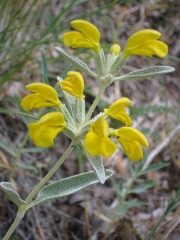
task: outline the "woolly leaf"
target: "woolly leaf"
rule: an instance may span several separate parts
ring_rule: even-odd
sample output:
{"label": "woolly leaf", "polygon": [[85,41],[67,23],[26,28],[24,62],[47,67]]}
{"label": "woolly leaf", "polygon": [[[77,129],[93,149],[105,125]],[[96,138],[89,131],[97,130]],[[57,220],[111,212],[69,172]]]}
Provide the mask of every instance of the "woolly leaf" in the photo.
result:
{"label": "woolly leaf", "polygon": [[146,68],[144,69],[131,72],[124,76],[117,77],[114,79],[115,81],[122,80],[139,80],[147,78],[156,76],[162,74],[173,72],[175,69],[173,67],[165,66],[156,66],[154,67]]}
{"label": "woolly leaf", "polygon": [[[104,166],[103,161],[101,156],[92,156],[90,155],[86,152],[87,157],[89,161],[97,175],[99,179],[99,181],[103,184],[106,180],[106,176]],[[96,147],[95,145],[94,147]]]}
{"label": "woolly leaf", "polygon": [[[80,174],[70,177],[54,182],[56,183],[50,184],[42,188],[39,193],[36,200],[32,202],[29,206],[29,208],[36,205],[46,201],[52,200],[65,196],[69,195],[78,191],[92,184],[99,182],[99,180],[96,175],[94,171],[90,171],[92,172],[88,172]],[[107,169],[105,178],[107,179],[111,177],[113,174],[114,173],[110,170],[108,170]]]}
{"label": "woolly leaf", "polygon": [[70,54],[69,54],[63,50],[63,49],[59,47],[55,47],[56,50],[64,57],[76,68],[90,75],[91,76],[96,78],[96,74],[92,72],[89,68],[84,62]]}
{"label": "woolly leaf", "polygon": [[24,204],[26,204],[26,202],[21,199],[19,195],[16,191],[13,186],[10,182],[1,182],[0,184],[0,188],[7,194],[12,202],[13,202],[19,207]]}

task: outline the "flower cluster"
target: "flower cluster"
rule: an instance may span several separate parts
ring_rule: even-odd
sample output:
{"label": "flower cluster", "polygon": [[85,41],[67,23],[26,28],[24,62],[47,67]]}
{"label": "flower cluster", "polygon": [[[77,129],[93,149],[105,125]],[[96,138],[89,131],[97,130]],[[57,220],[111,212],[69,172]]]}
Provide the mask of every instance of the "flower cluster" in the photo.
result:
{"label": "flower cluster", "polygon": [[[119,144],[132,162],[143,158],[142,147],[148,147],[148,142],[145,136],[137,130],[131,127],[132,121],[125,108],[129,106],[132,102],[127,98],[122,98],[114,102],[110,107],[105,109],[95,117],[91,118],[92,114],[100,99],[105,88],[110,85],[113,81],[117,80],[116,76],[119,72],[121,68],[125,63],[128,57],[134,54],[146,56],[150,57],[155,54],[160,57],[164,57],[167,53],[167,45],[158,40],[162,34],[154,30],[150,29],[140,31],[132,35],[128,40],[125,48],[121,53],[121,47],[117,44],[113,44],[106,59],[104,53],[100,45],[100,34],[97,28],[92,24],[83,20],[73,20],[70,25],[78,31],[71,31],[63,34],[63,40],[66,45],[75,48],[88,48],[92,50],[96,66],[97,73],[92,73],[85,63],[61,50],[63,54],[74,66],[96,78],[100,88],[99,92],[87,115],[85,114],[84,87],[84,80],[80,72],[74,71],[67,72],[67,77],[63,80],[59,78],[58,85],[65,97],[66,105],[59,100],[56,90],[52,87],[43,83],[32,83],[25,87],[32,93],[28,95],[21,101],[21,106],[25,111],[29,111],[34,108],[52,107],[56,110],[51,111],[40,118],[38,122],[29,124],[29,135],[34,144],[41,147],[48,147],[52,146],[57,135],[62,131],[67,136],[75,140],[76,144],[82,144],[89,155],[94,156],[100,156],[109,157],[115,153]],[[121,122],[124,126],[117,129],[110,129],[108,123],[107,118],[112,118]]]}
{"label": "flower cluster", "polygon": [[[101,155],[105,157],[112,156],[117,149],[117,145],[109,138],[116,138],[124,150],[129,156],[129,160],[140,160],[143,156],[141,146],[148,146],[148,143],[144,135],[138,131],[130,127],[132,122],[125,109],[128,106],[132,103],[128,98],[121,98],[113,103],[108,109],[105,109],[101,116],[96,120],[90,123],[86,134],[84,138],[84,147],[89,154],[93,156]],[[26,96],[21,102],[21,106],[24,110],[28,111],[34,108],[48,107],[51,106],[55,107],[59,111],[54,112],[50,112],[41,117],[38,122],[29,124],[29,133],[30,137],[35,144],[36,145],[42,147],[48,147],[52,146],[57,135],[62,131],[67,132],[65,131],[69,126],[69,130],[76,128],[76,131],[71,133],[74,137],[81,139],[83,138],[84,132],[84,128],[88,128],[86,123],[86,127],[82,125],[79,131],[79,122],[77,126],[74,120],[73,125],[69,120],[69,118],[63,115],[63,108],[65,108],[59,99],[57,93],[54,88],[46,84],[40,83],[32,83],[25,88],[34,93]],[[68,73],[68,77],[62,81],[57,83],[61,88],[64,91],[74,96],[77,101],[81,101],[84,97],[83,93],[84,87],[84,82],[82,76],[79,72],[72,71]],[[107,117],[110,117],[120,121],[127,126],[119,129],[113,130],[108,127]]]}
{"label": "flower cluster", "polygon": [[[128,39],[127,44],[123,52],[124,56],[127,57],[131,55],[135,55],[146,56],[150,57],[155,54],[160,57],[164,57],[167,55],[168,49],[167,45],[164,43],[158,40],[159,39],[161,35],[158,31],[151,29],[146,29],[135,33]],[[80,31],[79,32],[75,31],[68,32],[63,34],[63,40],[66,45],[71,47],[74,48],[88,48],[92,50],[97,53],[100,49],[100,34],[97,28],[92,24],[84,20],[75,20],[71,22],[71,26],[76,29]],[[117,43],[111,48],[110,52],[115,54],[113,55],[118,55],[120,51],[120,47]]]}

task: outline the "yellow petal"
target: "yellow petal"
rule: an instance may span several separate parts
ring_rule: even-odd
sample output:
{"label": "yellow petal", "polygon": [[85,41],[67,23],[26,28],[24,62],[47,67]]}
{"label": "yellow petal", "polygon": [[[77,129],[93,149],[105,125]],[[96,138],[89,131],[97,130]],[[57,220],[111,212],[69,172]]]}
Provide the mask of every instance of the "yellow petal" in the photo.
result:
{"label": "yellow petal", "polygon": [[132,141],[137,142],[141,145],[146,147],[148,146],[148,142],[145,136],[139,131],[133,128],[127,127],[123,127],[117,130],[116,131],[117,136],[118,136],[123,139],[128,141],[128,140]]}
{"label": "yellow petal", "polygon": [[76,97],[76,98],[80,98],[80,99],[84,98],[83,92],[84,90],[84,81],[82,75],[78,72],[72,71],[70,71],[67,73],[68,77],[62,81],[56,84],[58,85],[62,85],[62,90],[66,91],[70,94]]}
{"label": "yellow petal", "polygon": [[33,92],[38,94],[45,99],[46,99],[51,102],[57,103],[59,102],[58,95],[54,88],[53,88],[47,84],[41,83],[34,83],[27,85],[26,88],[28,91]]}
{"label": "yellow petal", "polygon": [[110,111],[116,111],[118,109],[129,106],[130,104],[131,106],[131,101],[127,98],[123,97],[125,98],[121,98],[114,102],[109,108]]}
{"label": "yellow petal", "polygon": [[91,127],[91,128],[87,134],[84,141],[84,146],[86,150],[90,155],[95,156],[101,155],[105,157],[108,157],[114,154],[114,153],[117,149],[117,147],[115,143],[108,138],[98,136],[94,130],[92,126]]}
{"label": "yellow petal", "polygon": [[73,48],[86,48],[91,49],[93,50],[97,48],[97,46],[95,45],[86,38],[82,33],[74,31],[69,31],[71,32],[64,33],[63,36],[63,41],[65,45]]}
{"label": "yellow petal", "polygon": [[118,140],[122,147],[124,151],[128,156],[129,160],[134,161],[135,161],[139,160],[143,158],[143,154],[142,150],[140,146],[137,142],[128,141],[118,138]]}
{"label": "yellow petal", "polygon": [[95,52],[97,53],[100,49],[100,45],[99,42],[100,38],[100,34],[97,28],[92,24],[84,20],[75,20],[71,22],[72,27],[73,27],[81,32],[79,32],[73,31],[63,34],[63,41],[66,45],[71,47],[74,48],[87,48],[91,49]]}
{"label": "yellow petal", "polygon": [[132,103],[131,102],[128,98],[122,98],[118,100],[113,103],[108,109],[104,109],[104,113],[108,116],[115,119],[120,121],[126,124],[126,126],[130,126],[132,123],[132,121],[126,112],[127,111],[123,108],[128,106]]}
{"label": "yellow petal", "polygon": [[146,56],[150,57],[155,54],[160,57],[162,57],[162,58],[166,56],[168,51],[167,46],[167,45],[162,42],[155,40],[153,40],[146,43],[145,44],[140,46],[140,48],[133,49],[131,52],[129,49],[129,53],[131,53],[135,55]]}
{"label": "yellow petal", "polygon": [[168,52],[168,48],[166,44],[156,39],[159,39],[161,35],[159,32],[151,29],[147,29],[138,32],[134,34],[128,39],[126,48],[125,48],[124,52],[124,56],[127,57],[134,54],[137,55],[147,56],[150,57],[155,54],[160,57],[164,57],[166,56]]}
{"label": "yellow petal", "polygon": [[22,108],[26,111],[30,111],[33,108],[37,108],[53,106],[60,107],[61,105],[61,103],[59,99],[58,100],[58,95],[56,91],[50,86],[46,84],[40,83],[34,83],[26,86],[27,90],[28,90],[35,93],[28,95],[22,99],[21,103],[20,104]]}
{"label": "yellow petal", "polygon": [[102,156],[107,157],[109,157],[113,155],[117,149],[117,147],[115,143],[111,140],[108,138],[103,138],[102,141],[101,148],[101,152]]}
{"label": "yellow petal", "polygon": [[98,30],[94,25],[87,21],[83,20],[75,20],[71,22],[72,27],[73,27],[78,30],[82,32],[86,38],[90,40],[93,44],[98,46],[99,45],[100,35],[99,31]]}
{"label": "yellow petal", "polygon": [[128,154],[129,159],[132,161],[141,160],[139,159],[143,158],[143,153],[141,147],[142,146],[148,147],[148,142],[146,138],[142,133],[137,130],[133,128],[127,127],[123,127],[121,128],[116,130],[112,130],[110,134],[112,138],[113,137],[116,137],[118,141],[121,145],[125,153]]}
{"label": "yellow petal", "polygon": [[26,111],[29,111],[34,108],[37,109],[35,108],[48,107],[52,106],[56,106],[58,105],[49,101],[47,101],[43,98],[37,94],[30,94],[23,98],[20,104],[22,108]]}
{"label": "yellow petal", "polygon": [[44,104],[44,99],[40,98],[37,94],[31,94],[26,96],[22,99],[22,100],[20,104],[22,108],[26,111],[30,111],[34,106],[35,104],[35,107],[37,102],[43,102]]}
{"label": "yellow petal", "polygon": [[94,130],[92,126],[91,125],[89,131],[86,135],[84,142],[84,146],[86,150],[89,154],[93,156],[97,156],[101,154],[101,152],[99,146],[98,146],[100,142],[100,139],[98,135]]}
{"label": "yellow petal", "polygon": [[56,112],[50,112],[52,113],[48,113],[41,118],[37,123],[33,123],[29,124],[29,134],[31,139],[34,143],[36,146],[43,147],[49,147],[53,145],[54,144],[54,140],[58,133],[59,133],[67,126],[62,113]]}
{"label": "yellow petal", "polygon": [[93,127],[94,132],[95,132],[101,137],[108,137],[109,129],[107,121],[102,117],[99,118],[94,122],[90,125]]}
{"label": "yellow petal", "polygon": [[150,40],[159,39],[161,37],[161,33],[155,30],[151,29],[144,29],[146,30],[142,30],[137,32],[130,36],[128,40],[127,45],[128,47],[128,45],[134,47],[132,46],[137,46],[143,44],[143,43],[148,41]]}
{"label": "yellow petal", "polygon": [[108,125],[106,121],[103,117],[100,117],[100,118],[90,125],[90,128],[87,134],[86,134],[84,142],[84,146],[86,150],[90,155],[94,156],[101,155],[105,157],[109,157],[109,156],[113,155],[117,148],[116,144],[108,138]]}

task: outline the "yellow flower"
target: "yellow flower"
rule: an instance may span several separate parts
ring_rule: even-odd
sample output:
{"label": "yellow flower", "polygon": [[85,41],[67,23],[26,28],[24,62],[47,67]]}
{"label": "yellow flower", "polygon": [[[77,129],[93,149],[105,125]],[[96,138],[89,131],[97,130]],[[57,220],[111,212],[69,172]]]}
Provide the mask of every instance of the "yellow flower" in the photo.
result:
{"label": "yellow flower", "polygon": [[131,161],[135,161],[139,160],[143,158],[143,153],[141,147],[142,146],[148,147],[148,142],[146,138],[142,133],[137,130],[133,128],[127,127],[122,127],[122,128],[115,130],[113,130],[110,135],[116,137],[118,141],[121,145],[124,151],[128,156]]}
{"label": "yellow flower", "polygon": [[91,123],[89,130],[86,136],[85,135],[84,146],[85,148],[90,155],[95,156],[101,155],[105,157],[109,157],[110,156],[116,151],[117,147],[115,143],[111,140],[108,138],[109,130],[107,121],[102,117],[99,117],[95,122]]}
{"label": "yellow flower", "polygon": [[119,45],[117,44],[113,44],[110,49],[110,53],[115,55],[115,56],[119,55],[121,49]]}
{"label": "yellow flower", "polygon": [[164,57],[167,55],[168,51],[168,46],[164,43],[156,39],[159,39],[161,35],[161,33],[155,30],[149,29],[145,29],[147,30],[142,30],[137,32],[130,37],[127,42],[127,45],[124,51],[124,56],[127,57],[131,55],[137,55],[146,56],[150,57],[155,54],[160,57]]}
{"label": "yellow flower", "polygon": [[57,85],[62,85],[62,90],[63,90],[76,97],[76,98],[80,98],[80,99],[84,98],[83,92],[84,90],[84,81],[82,75],[78,72],[72,71],[70,71],[67,73],[68,77],[62,81],[57,83]]}
{"label": "yellow flower", "polygon": [[83,20],[75,20],[71,22],[71,26],[76,29],[80,31],[80,32],[75,31],[71,31],[63,34],[63,42],[66,43],[64,44],[73,48],[88,48],[92,50],[97,53],[100,49],[100,45],[99,42],[100,38],[100,34],[98,30],[94,25],[87,21]]}
{"label": "yellow flower", "polygon": [[126,126],[130,126],[132,124],[132,120],[130,118],[127,114],[125,109],[123,108],[128,106],[132,103],[131,102],[128,98],[122,98],[118,100],[113,103],[108,109],[104,109],[105,116],[106,115],[110,117],[120,121],[126,124]]}
{"label": "yellow flower", "polygon": [[54,139],[56,138],[57,134],[61,132],[67,125],[64,119],[64,117],[62,113],[58,112],[50,112],[41,117],[39,121],[35,123],[30,123],[29,126],[29,134],[31,139],[34,143],[36,146],[43,147],[49,147],[53,145],[54,143]]}
{"label": "yellow flower", "polygon": [[28,95],[25,97],[23,99],[20,104],[21,106],[25,111],[29,111],[34,108],[49,107],[49,106],[60,107],[61,105],[61,103],[59,99],[58,100],[58,95],[56,91],[50,86],[46,84],[42,83],[34,83],[27,85],[26,88],[29,91],[34,93],[29,95]]}

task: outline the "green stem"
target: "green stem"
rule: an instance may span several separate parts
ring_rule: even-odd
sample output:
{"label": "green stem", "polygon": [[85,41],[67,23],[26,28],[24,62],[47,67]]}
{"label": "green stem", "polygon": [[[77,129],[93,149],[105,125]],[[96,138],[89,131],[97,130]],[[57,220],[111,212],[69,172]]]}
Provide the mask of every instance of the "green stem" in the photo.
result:
{"label": "green stem", "polygon": [[95,99],[89,110],[83,123],[84,126],[86,123],[87,123],[96,107],[99,101],[100,100],[105,88],[106,87],[102,87],[102,85],[99,90],[98,94]]}
{"label": "green stem", "polygon": [[[87,225],[88,226],[90,225],[89,223],[90,223],[88,211],[88,206],[87,201],[88,203],[86,191],[83,188],[84,204],[84,212],[85,218]],[[82,150],[80,146],[78,144],[77,146],[77,152],[78,164],[80,168],[80,172],[81,174],[84,170],[84,166],[82,156]],[[91,231],[89,227],[86,228],[88,229],[87,230],[90,237],[90,231]]]}
{"label": "green stem", "polygon": [[10,239],[10,238],[12,234],[15,230],[19,224],[24,215],[23,213],[23,215],[19,214],[19,210],[18,212],[15,219],[13,223],[6,234],[2,240],[6,240]]}
{"label": "green stem", "polygon": [[54,173],[58,170],[61,165],[71,152],[74,148],[76,141],[72,141],[69,146],[58,161],[54,166],[46,175],[32,191],[28,196],[25,201],[26,201],[26,203],[21,210],[18,211],[15,219],[8,231],[4,237],[3,240],[8,240],[11,236],[12,234],[15,230],[23,217],[26,211],[29,209],[28,204],[32,199],[46,183]]}
{"label": "green stem", "polygon": [[72,141],[69,146],[58,161],[54,166],[47,174],[39,183],[32,191],[26,199],[27,200],[25,200],[28,204],[32,199],[39,191],[51,177],[59,168],[64,161],[68,156],[74,148],[75,142],[76,141]]}
{"label": "green stem", "polygon": [[116,212],[118,212],[121,208],[123,206],[124,202],[128,195],[131,188],[132,188],[133,184],[137,177],[137,174],[134,174],[134,175],[131,179],[126,189],[126,190],[123,195],[116,209]]}

